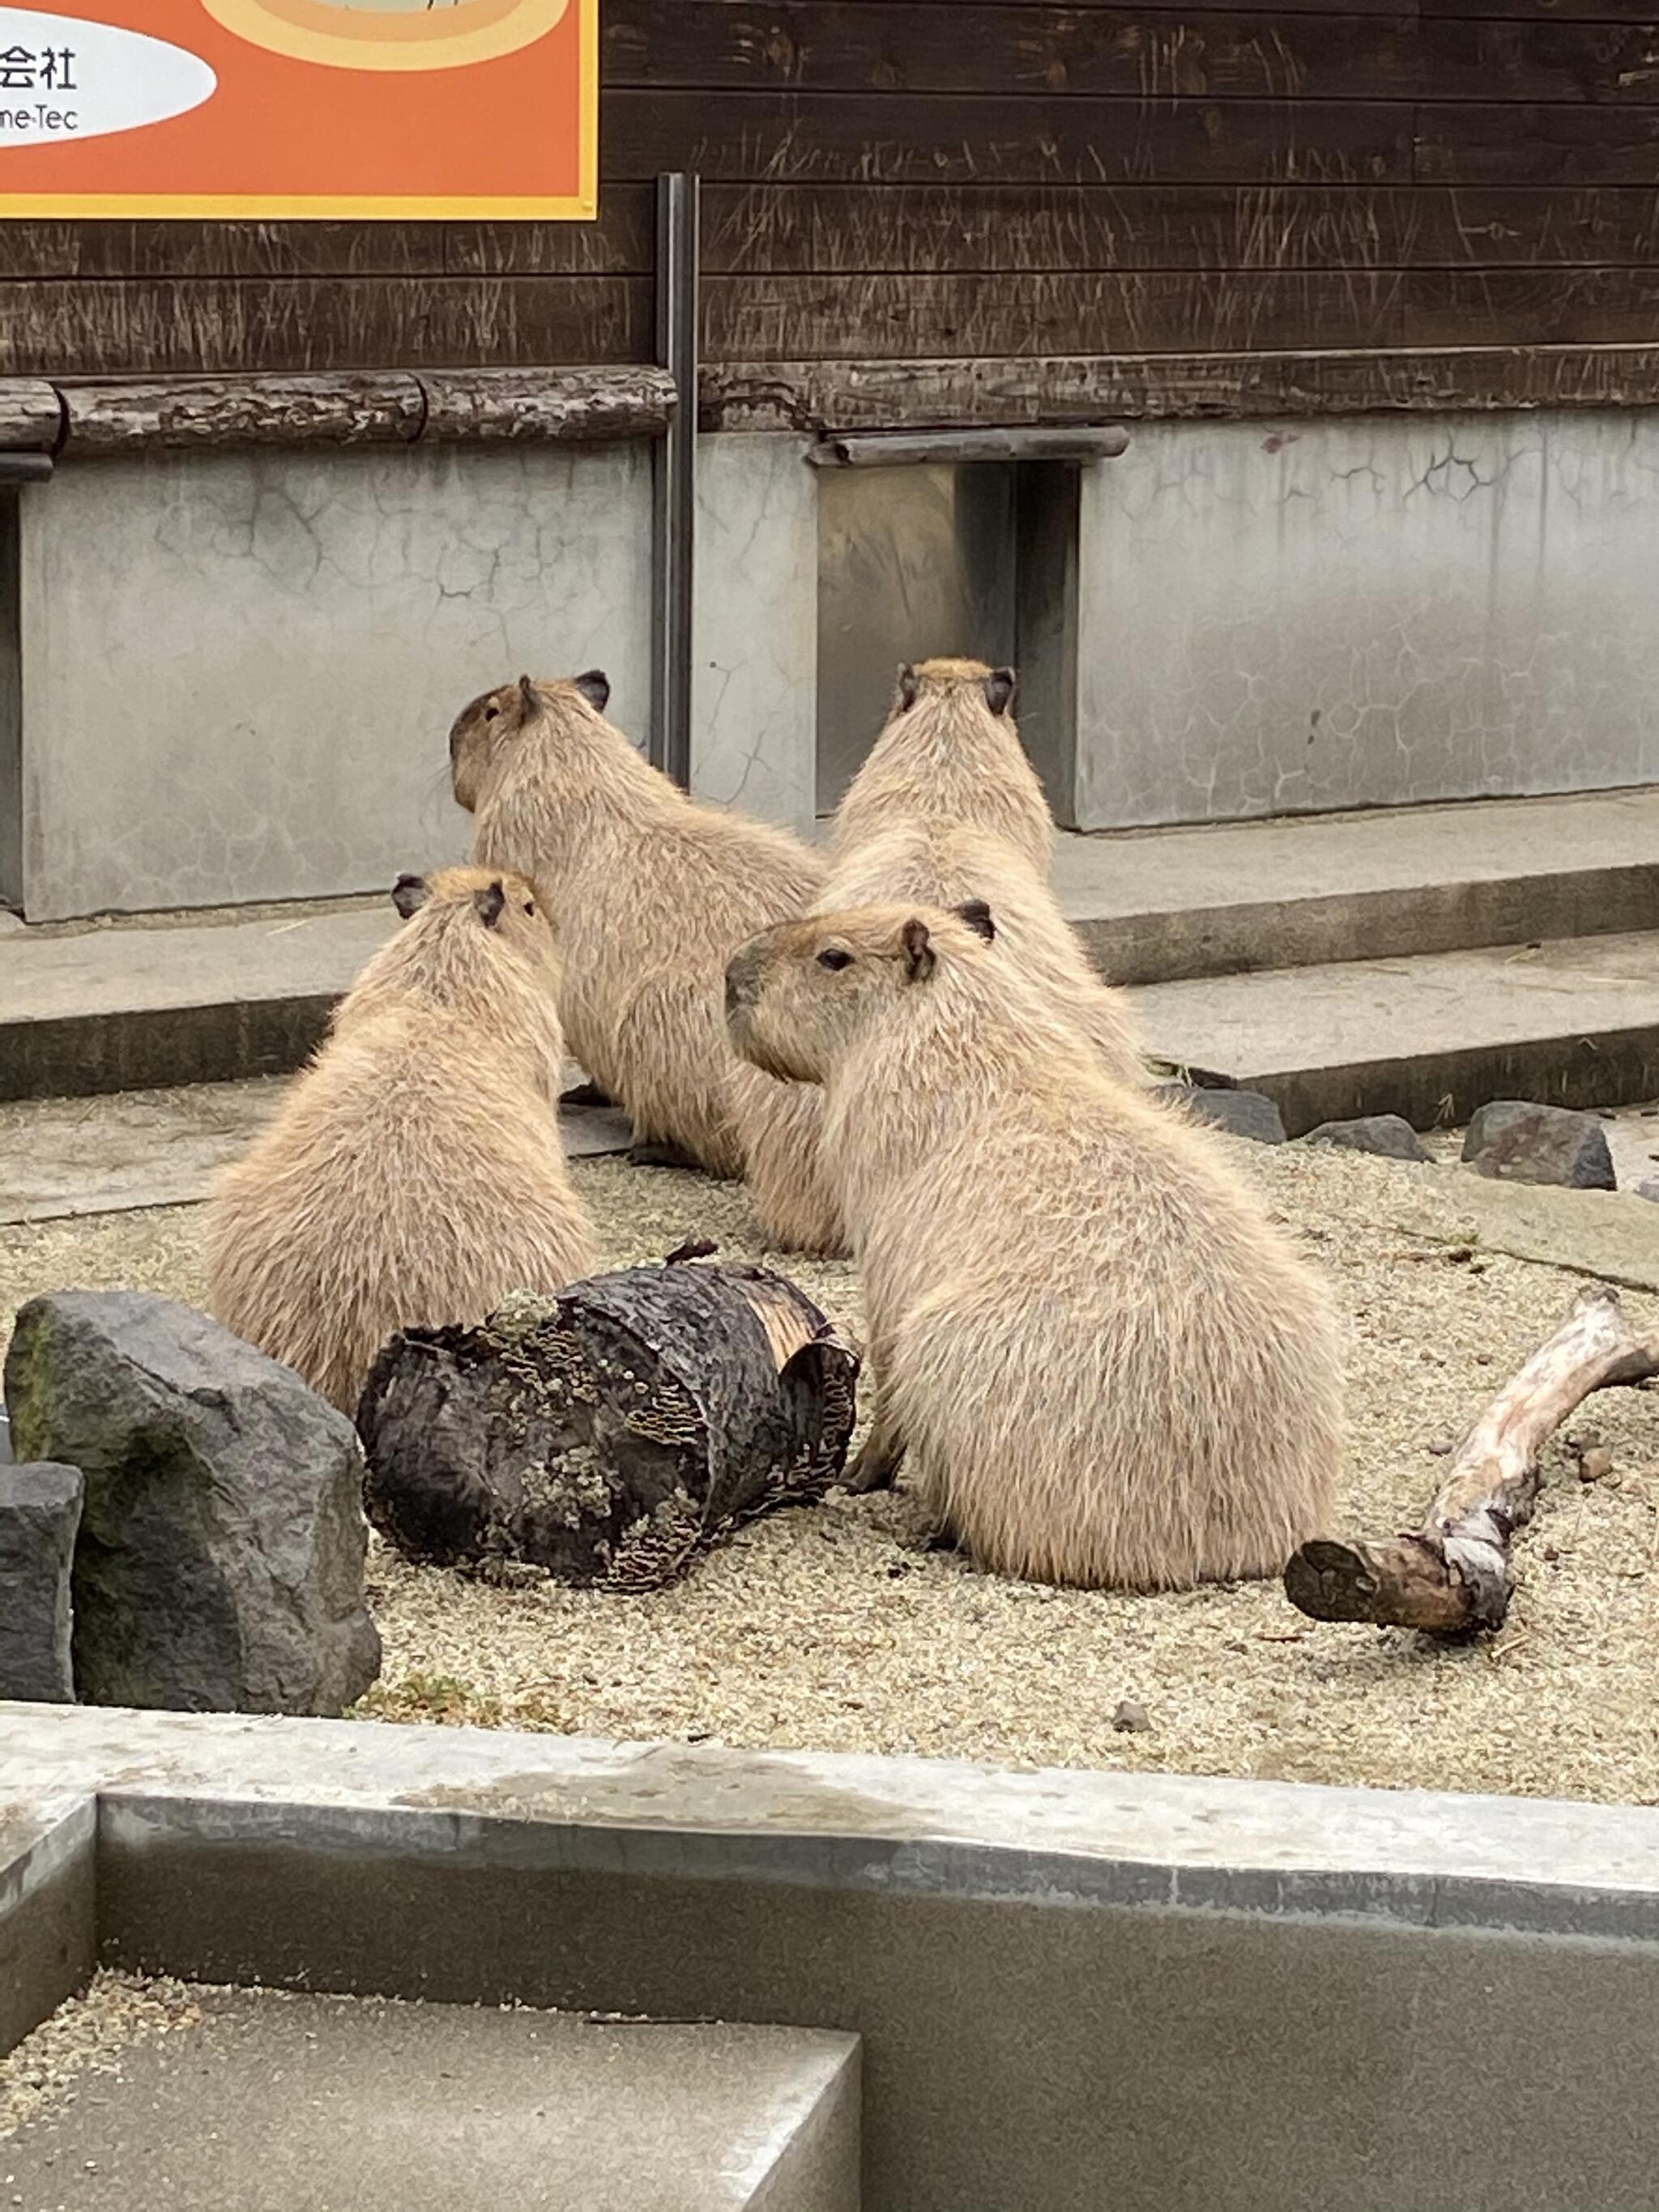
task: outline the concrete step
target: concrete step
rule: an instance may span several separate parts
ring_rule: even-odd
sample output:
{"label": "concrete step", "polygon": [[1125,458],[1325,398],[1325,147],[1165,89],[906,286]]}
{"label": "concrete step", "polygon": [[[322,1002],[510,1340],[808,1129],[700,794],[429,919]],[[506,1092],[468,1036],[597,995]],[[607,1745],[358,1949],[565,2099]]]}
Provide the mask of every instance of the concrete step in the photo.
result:
{"label": "concrete step", "polygon": [[[258,1079],[118,1093],[95,1098],[52,1097],[0,1103],[0,1226],[198,1202],[209,1196],[219,1170],[236,1160],[276,1109],[286,1089],[288,1078]],[[559,1115],[565,1156],[578,1159],[625,1152],[633,1142],[628,1117],[612,1108],[565,1107]],[[568,1085],[580,1081],[582,1071],[567,1063]]]}
{"label": "concrete step", "polygon": [[118,2072],[87,2075],[72,2105],[27,2124],[3,2147],[9,2205],[33,2212],[513,2212],[545,2206],[564,2212],[856,2212],[859,2203],[859,2051],[854,2037],[815,2031],[742,2027],[592,2024],[568,2015],[258,1990],[204,1992],[200,2022],[121,2053]]}
{"label": "concrete step", "polygon": [[1396,1112],[1419,1127],[1466,1121],[1475,1107],[1494,1097],[1522,1097],[1574,1106],[1616,1105],[1659,1097],[1659,932],[1651,931],[1390,959],[1376,959],[1159,984],[1133,993],[1152,1049],[1197,1078],[1261,1090],[1277,1101],[1292,1137],[1323,1121],[1368,1113]]}
{"label": "concrete step", "polygon": [[387,896],[303,907],[224,911],[180,921],[136,921],[88,929],[9,930],[0,936],[0,1100],[94,1093],[222,1081],[288,1072],[301,1064],[323,1034],[330,1008],[398,921]]}
{"label": "concrete step", "polygon": [[1499,800],[1062,839],[1055,868],[1063,904],[1106,975],[1122,984],[1158,983],[1246,970],[1423,954],[1659,927],[1659,789],[1523,800]]}
{"label": "concrete step", "polygon": [[[1157,989],[1258,970],[1296,969],[1659,930],[1659,789],[1551,799],[1507,801],[1060,840],[1055,873],[1063,904],[1109,976]],[[329,1006],[396,923],[388,899],[382,896],[327,904],[0,933],[0,1101],[222,1082],[284,1072],[299,1064],[321,1034]],[[1500,959],[1490,986],[1507,999],[1513,981]],[[1235,1054],[1231,1042],[1197,1054],[1205,1065]]]}

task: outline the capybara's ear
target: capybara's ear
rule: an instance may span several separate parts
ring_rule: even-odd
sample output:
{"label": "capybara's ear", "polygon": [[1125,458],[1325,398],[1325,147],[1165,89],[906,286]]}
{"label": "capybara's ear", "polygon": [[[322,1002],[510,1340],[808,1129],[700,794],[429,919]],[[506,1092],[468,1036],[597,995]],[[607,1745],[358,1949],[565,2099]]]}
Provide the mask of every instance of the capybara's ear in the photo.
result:
{"label": "capybara's ear", "polygon": [[519,685],[522,713],[527,720],[538,717],[542,710],[541,698],[534,681],[528,674],[520,676]]}
{"label": "capybara's ear", "polygon": [[988,943],[994,941],[996,932],[991,911],[987,902],[981,899],[974,899],[957,905],[954,910],[959,919]]}
{"label": "capybara's ear", "polygon": [[611,695],[609,678],[602,670],[594,669],[580,673],[572,679],[575,690],[596,712],[602,714],[605,712]]}
{"label": "capybara's ear", "polygon": [[498,879],[474,893],[474,904],[486,927],[494,928],[498,922],[506,902],[503,884]]}
{"label": "capybara's ear", "polygon": [[399,874],[392,893],[393,904],[401,918],[407,921],[429,896],[429,888],[424,878],[417,874],[406,872]]}
{"label": "capybara's ear", "polygon": [[898,677],[897,695],[902,708],[906,711],[914,707],[919,692],[919,684],[914,666],[907,664],[902,666]]}
{"label": "capybara's ear", "polygon": [[902,926],[902,940],[907,981],[914,982],[927,980],[933,972],[936,959],[927,924],[919,917],[911,917]]}
{"label": "capybara's ear", "polygon": [[983,679],[983,687],[988,704],[992,714],[999,717],[1006,714],[1013,698],[1016,687],[1016,674],[1012,668],[1002,667],[994,670]]}

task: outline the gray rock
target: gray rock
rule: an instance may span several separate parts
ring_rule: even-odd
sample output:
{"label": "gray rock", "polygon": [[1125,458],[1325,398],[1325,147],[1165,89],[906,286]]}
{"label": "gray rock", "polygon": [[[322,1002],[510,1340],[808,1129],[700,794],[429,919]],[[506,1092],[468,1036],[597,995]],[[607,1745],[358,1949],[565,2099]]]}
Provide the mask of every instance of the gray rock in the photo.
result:
{"label": "gray rock", "polygon": [[1208,1087],[1171,1082],[1158,1085],[1158,1093],[1183,1102],[1195,1117],[1244,1138],[1272,1145],[1286,1142],[1286,1132],[1278,1106],[1264,1095],[1249,1090]]}
{"label": "gray rock", "polygon": [[1616,1188],[1616,1176],[1603,1125],[1594,1115],[1546,1104],[1501,1100],[1482,1107],[1469,1123],[1462,1157],[1484,1176],[1500,1180],[1608,1191]]}
{"label": "gray rock", "polygon": [[191,1309],[151,1294],[74,1292],[36,1298],[22,1308],[5,1367],[6,1396],[20,1457],[67,1461],[83,1470],[87,1485],[73,1579],[75,1680],[84,1702],[180,1710],[337,1715],[376,1678],[380,1641],[363,1604],[362,1460],[355,1429],[293,1374]]}
{"label": "gray rock", "polygon": [[1382,1114],[1322,1123],[1309,1132],[1302,1141],[1310,1145],[1322,1145],[1402,1161],[1419,1163],[1430,1162],[1431,1156],[1409,1123],[1398,1115]]}
{"label": "gray rock", "polygon": [[1659,1179],[1648,1178],[1635,1185],[1635,1195],[1646,1200],[1659,1201]]}
{"label": "gray rock", "polygon": [[46,1462],[0,1468],[0,1700],[70,1703],[76,1698],[71,1658],[71,1575],[76,1535],[82,1512],[83,1480],[77,1468]]}

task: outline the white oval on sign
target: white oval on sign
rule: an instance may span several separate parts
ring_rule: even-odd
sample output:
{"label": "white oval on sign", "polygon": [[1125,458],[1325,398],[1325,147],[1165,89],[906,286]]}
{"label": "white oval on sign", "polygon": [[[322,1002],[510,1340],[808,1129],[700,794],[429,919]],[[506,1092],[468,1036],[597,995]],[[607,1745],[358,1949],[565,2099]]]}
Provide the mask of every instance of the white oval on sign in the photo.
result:
{"label": "white oval on sign", "polygon": [[[215,71],[200,58],[176,46],[118,27],[22,8],[0,6],[0,158],[7,147],[58,143],[143,128],[187,112],[208,99],[217,87]],[[0,191],[4,189],[3,161],[0,159]]]}

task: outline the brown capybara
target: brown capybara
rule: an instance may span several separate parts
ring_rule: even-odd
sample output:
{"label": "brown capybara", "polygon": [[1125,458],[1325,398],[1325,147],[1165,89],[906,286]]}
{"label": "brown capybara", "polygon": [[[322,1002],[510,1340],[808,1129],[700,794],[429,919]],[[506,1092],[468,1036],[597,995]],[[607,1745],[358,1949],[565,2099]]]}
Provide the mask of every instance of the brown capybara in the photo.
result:
{"label": "brown capybara", "polygon": [[599,671],[567,681],[522,679],[473,700],[457,719],[449,738],[453,787],[459,803],[475,815],[474,860],[530,872],[550,904],[564,963],[560,1008],[570,1048],[598,1085],[630,1115],[641,1160],[700,1165],[718,1176],[746,1174],[764,1231],[790,1249],[842,1249],[838,1218],[817,1170],[816,1132],[822,1103],[811,1091],[777,1084],[736,1061],[724,1030],[720,999],[723,968],[732,950],[762,927],[799,914],[815,895],[822,864],[796,837],[745,817],[695,802],[648,763],[605,714],[610,686]]}
{"label": "brown capybara", "polygon": [[997,838],[1046,878],[1053,853],[1054,820],[1040,781],[1024,750],[1010,710],[1016,687],[1014,671],[969,659],[934,659],[902,668],[890,717],[837,808],[829,838],[831,857],[837,860],[862,841],[892,826],[921,822],[945,828],[975,828]]}
{"label": "brown capybara", "polygon": [[1146,1070],[1139,1038],[1126,994],[1103,982],[1078,936],[1062,915],[1045,871],[1034,867],[1016,848],[981,830],[913,820],[894,823],[850,846],[835,860],[812,910],[822,913],[870,905],[903,903],[953,909],[978,901],[989,906],[998,920],[994,958],[1011,965],[1094,1049],[1106,1070],[1127,1081],[1145,1082]]}
{"label": "brown capybara", "polygon": [[593,1272],[599,1261],[594,1231],[572,1186],[562,1148],[556,1104],[564,1049],[556,1011],[557,956],[554,935],[529,883],[508,872],[450,867],[429,878],[401,877],[394,896],[404,924],[368,964],[335,1013],[330,1035],[267,1128],[222,1179],[209,1214],[206,1239],[210,1310],[227,1327],[295,1369],[340,1409],[354,1416],[370,1364],[383,1345],[404,1327],[478,1322],[515,1288],[550,1291]]}
{"label": "brown capybara", "polygon": [[812,906],[816,913],[889,902],[953,908],[978,899],[998,915],[998,959],[1009,959],[1093,1044],[1108,1071],[1139,1081],[1146,1073],[1138,1036],[1126,998],[1103,981],[1060,910],[1050,878],[1054,824],[1041,784],[1024,751],[1012,714],[1015,672],[973,661],[932,660],[902,670],[893,714],[842,800],[831,830],[831,868]]}
{"label": "brown capybara", "polygon": [[1149,1590],[1279,1572],[1298,1545],[1329,1526],[1343,1437],[1338,1330],[1323,1287],[1231,1170],[1222,1141],[1111,1076],[994,951],[994,916],[976,907],[960,915],[896,906],[812,917],[765,933],[728,968],[728,1018],[736,1046],[771,1074],[825,1085],[823,1151],[846,1200],[862,1273],[881,1400],[871,1455],[877,1465],[907,1447],[927,1502],[986,1568],[1054,1583]]}

